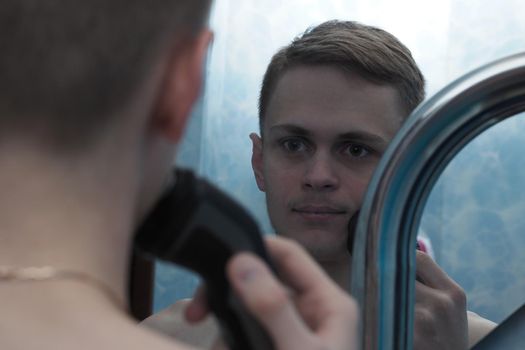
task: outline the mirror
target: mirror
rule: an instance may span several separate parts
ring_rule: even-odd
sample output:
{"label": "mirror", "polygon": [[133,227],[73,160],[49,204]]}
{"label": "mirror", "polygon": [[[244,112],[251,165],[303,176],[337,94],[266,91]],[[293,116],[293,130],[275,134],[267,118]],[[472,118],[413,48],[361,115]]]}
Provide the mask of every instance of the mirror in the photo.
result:
{"label": "mirror", "polygon": [[[525,30],[525,22],[521,19],[525,5],[511,0],[497,2],[482,0],[473,3],[456,0],[421,2],[410,0],[391,2],[380,0],[315,0],[265,1],[247,0],[240,2],[229,0],[216,0],[209,25],[215,30],[214,45],[209,55],[205,88],[202,99],[195,110],[185,139],[180,149],[178,163],[191,168],[231,194],[248,208],[257,219],[265,232],[273,232],[269,222],[263,195],[256,187],[250,164],[251,146],[247,134],[257,130],[257,100],[262,75],[271,56],[280,47],[310,26],[332,18],[355,20],[383,28],[395,35],[410,48],[427,81],[427,96],[431,96],[438,90],[465,72],[502,56],[525,50],[525,44],[521,35]],[[199,281],[196,276],[160,263],[156,270],[154,310],[158,311],[181,298],[190,297]],[[498,23],[489,27],[485,23]]]}
{"label": "mirror", "polygon": [[[363,305],[364,333],[363,343],[366,349],[411,349],[413,334],[416,267],[415,260],[416,236],[420,230],[421,215],[429,194],[444,169],[459,151],[475,137],[490,127],[525,110],[525,53],[497,61],[476,70],[459,79],[421,105],[411,116],[392,142],[381,162],[371,182],[363,207],[363,214],[358,223],[354,253],[352,292]],[[495,229],[503,230],[505,225],[495,226],[494,215],[484,215],[490,219]]]}
{"label": "mirror", "polygon": [[[525,32],[525,23],[521,15],[525,9],[525,4],[515,0],[466,2],[459,0],[420,1],[410,0],[399,0],[392,2],[381,0],[271,0],[267,1],[247,0],[216,0],[211,15],[210,26],[215,32],[213,47],[209,55],[206,81],[201,102],[196,109],[181,147],[178,162],[193,169],[230,193],[250,210],[265,232],[273,231],[268,219],[263,195],[256,187],[250,164],[251,147],[248,134],[257,130],[257,101],[262,75],[272,54],[309,26],[334,18],[354,20],[383,28],[396,36],[411,50],[427,81],[427,96],[431,96],[444,86],[467,71],[503,56],[525,50],[525,45],[521,33]],[[164,265],[158,265],[155,284],[155,310],[160,310],[180,298],[190,297],[199,281],[196,277]]]}
{"label": "mirror", "polygon": [[491,127],[475,138],[451,160],[432,189],[421,218],[421,229],[426,235],[431,243],[434,259],[466,292],[468,309],[497,323],[501,322],[525,302],[525,267],[523,259],[523,250],[525,246],[525,161],[523,155],[525,151],[525,114],[518,114]]}

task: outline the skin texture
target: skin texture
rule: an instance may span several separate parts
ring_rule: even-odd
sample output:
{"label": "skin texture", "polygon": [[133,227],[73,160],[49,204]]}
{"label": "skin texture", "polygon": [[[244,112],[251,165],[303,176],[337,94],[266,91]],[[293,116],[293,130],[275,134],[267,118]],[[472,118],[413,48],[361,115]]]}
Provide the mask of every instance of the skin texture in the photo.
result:
{"label": "skin texture", "polygon": [[393,108],[397,102],[397,95],[394,89],[370,83],[356,75],[342,72],[332,67],[298,67],[287,72],[278,83],[269,105],[264,130],[264,140],[252,134],[254,145],[253,165],[258,187],[266,193],[269,214],[276,231],[300,242],[319,260],[339,259],[346,254],[346,226],[351,217],[360,206],[371,175],[390,140],[399,127],[400,113]]}
{"label": "skin texture", "polygon": [[370,178],[389,142],[399,127],[402,118],[397,93],[392,87],[373,84],[357,75],[326,66],[298,66],[287,71],[278,82],[268,106],[262,140],[258,135],[252,134],[253,148],[252,164],[257,184],[260,190],[265,192],[268,210],[273,225],[278,234],[295,240],[305,247],[333,278],[339,281],[343,274],[347,276],[350,257],[346,250],[347,226],[351,217],[360,207]]}

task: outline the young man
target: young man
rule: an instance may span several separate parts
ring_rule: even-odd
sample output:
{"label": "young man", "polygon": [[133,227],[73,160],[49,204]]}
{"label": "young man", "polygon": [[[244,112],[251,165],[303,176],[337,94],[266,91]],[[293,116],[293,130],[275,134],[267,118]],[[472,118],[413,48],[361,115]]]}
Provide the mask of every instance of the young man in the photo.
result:
{"label": "young man", "polygon": [[[389,143],[406,118],[424,98],[424,79],[408,49],[392,35],[380,29],[353,22],[329,21],[309,30],[275,54],[265,73],[260,96],[260,136],[252,133],[253,150],[252,163],[257,185],[265,194],[270,219],[277,234],[293,239],[300,243],[341,287],[348,289],[351,266],[351,257],[347,249],[349,219],[360,209],[364,194],[372,174]],[[493,328],[493,324],[471,313],[467,315],[465,293],[425,253],[417,252],[417,274],[424,283],[416,281],[415,329],[414,349],[467,349]]]}
{"label": "young man", "polygon": [[[126,0],[56,1],[6,0],[0,4],[0,159],[0,321],[0,349],[175,349],[188,348],[136,325],[126,311],[127,273],[134,229],[160,195],[171,170],[175,147],[180,139],[191,108],[199,93],[203,59],[212,34],[204,27],[210,3],[206,0],[152,1]],[[356,311],[351,299],[328,279],[301,249],[286,240],[268,241],[268,247],[289,286],[285,287],[272,276],[260,260],[249,254],[239,254],[228,263],[227,272],[235,291],[268,331],[279,349],[314,348],[344,349],[353,347]],[[187,311],[190,319],[201,319],[205,312],[202,301],[196,300]],[[304,298],[320,300],[319,306],[303,308]],[[289,295],[288,287],[297,292],[293,300]]]}

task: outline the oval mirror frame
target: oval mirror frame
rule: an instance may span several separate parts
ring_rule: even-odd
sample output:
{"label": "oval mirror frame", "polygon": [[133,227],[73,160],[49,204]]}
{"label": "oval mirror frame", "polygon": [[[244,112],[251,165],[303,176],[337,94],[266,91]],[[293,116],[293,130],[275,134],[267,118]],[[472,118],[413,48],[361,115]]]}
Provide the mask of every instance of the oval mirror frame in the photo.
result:
{"label": "oval mirror frame", "polygon": [[413,336],[412,330],[415,270],[415,246],[417,231],[426,201],[434,185],[448,163],[468,142],[488,128],[507,118],[525,110],[525,52],[496,61],[484,66],[455,81],[423,103],[412,113],[387,149],[372,178],[364,200],[354,239],[351,292],[361,306],[362,318],[361,344],[363,349],[411,349]]}

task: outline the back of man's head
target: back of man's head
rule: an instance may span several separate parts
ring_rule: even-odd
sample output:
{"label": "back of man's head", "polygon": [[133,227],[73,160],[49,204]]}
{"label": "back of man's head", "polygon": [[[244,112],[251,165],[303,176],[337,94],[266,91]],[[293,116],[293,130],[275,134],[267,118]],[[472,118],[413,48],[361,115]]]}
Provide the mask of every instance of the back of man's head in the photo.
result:
{"label": "back of man's head", "polygon": [[167,40],[182,39],[184,35],[191,35],[205,24],[210,0],[1,0],[0,8],[0,137],[31,132],[43,133],[53,148],[71,151],[83,149],[105,128],[132,98],[147,76],[156,57]]}
{"label": "back of man's head", "polygon": [[402,109],[407,117],[424,98],[424,78],[407,47],[391,34],[381,29],[350,21],[341,21],[333,20],[321,24],[308,30],[293,40],[291,44],[280,49],[273,57],[265,73],[261,89],[259,104],[259,110],[260,128],[262,133],[266,110],[272,95],[280,78],[291,68],[300,65],[326,65],[357,74],[370,81],[382,85],[392,85],[398,92]]}

